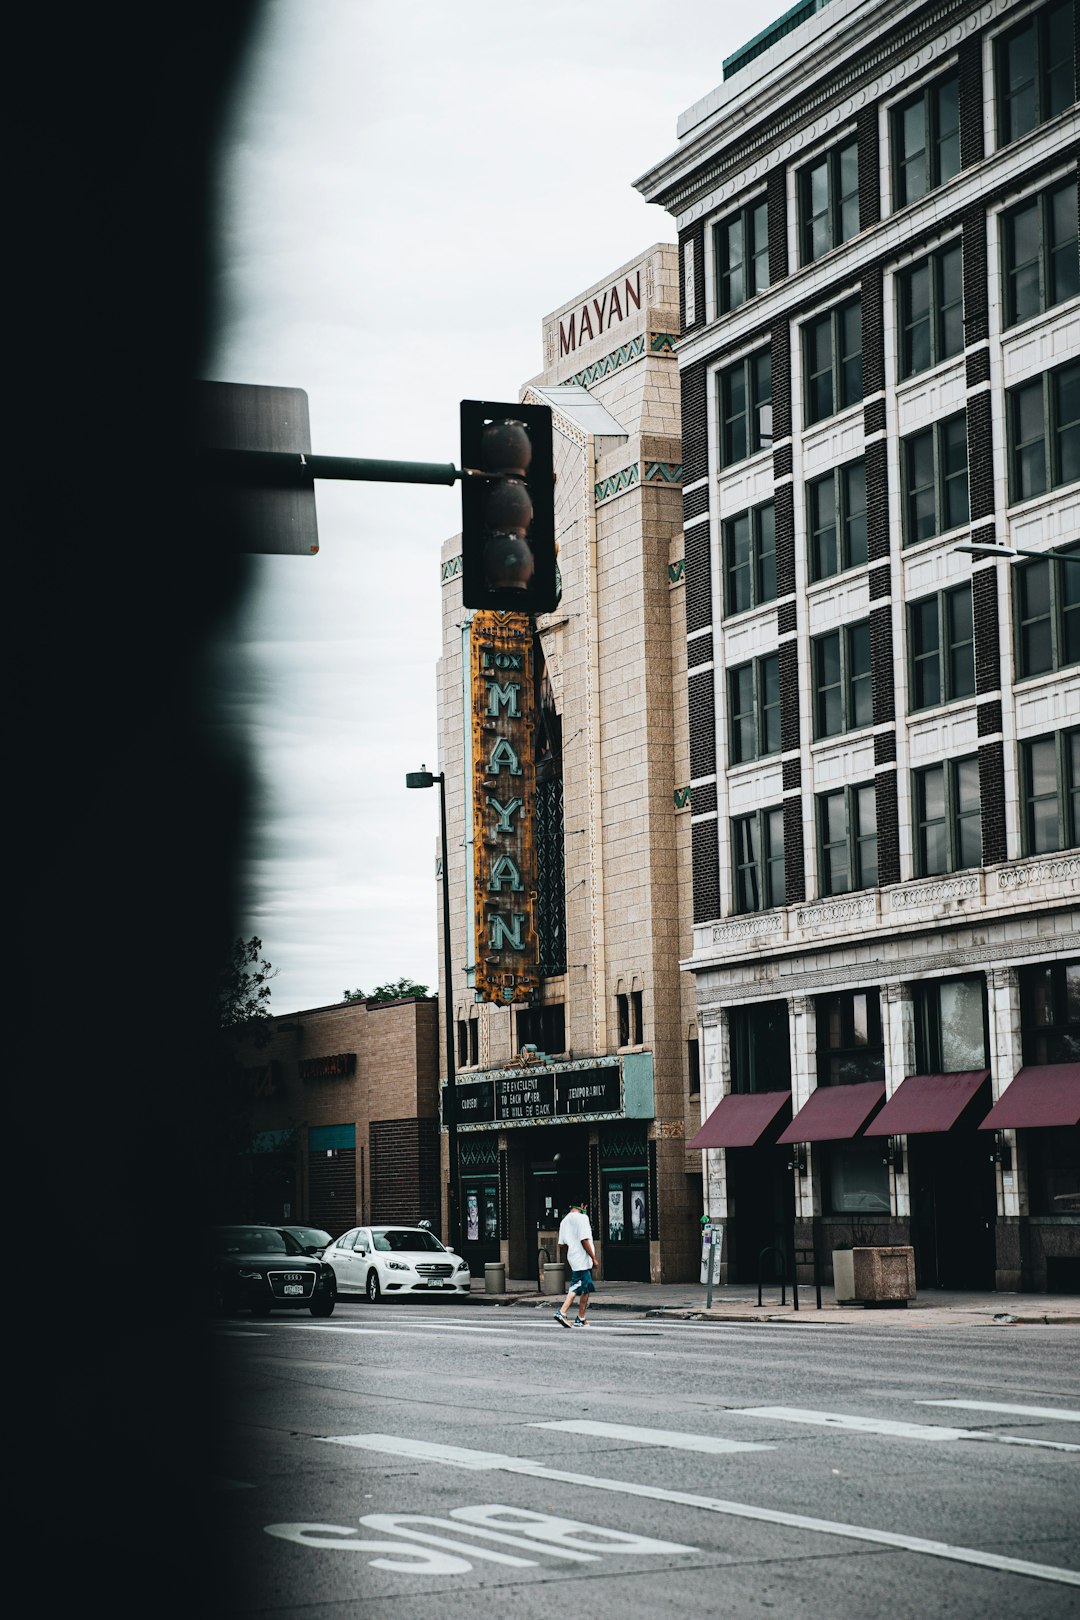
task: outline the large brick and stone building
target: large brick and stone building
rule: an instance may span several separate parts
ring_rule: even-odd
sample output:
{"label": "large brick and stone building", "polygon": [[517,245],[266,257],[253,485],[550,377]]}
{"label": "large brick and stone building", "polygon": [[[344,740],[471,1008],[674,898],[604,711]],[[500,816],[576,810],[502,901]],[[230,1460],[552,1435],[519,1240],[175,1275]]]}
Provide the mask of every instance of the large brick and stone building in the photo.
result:
{"label": "large brick and stone building", "polygon": [[[495,617],[462,609],[460,540],[450,540],[443,553],[443,650],[438,672],[440,763],[445,776],[452,967],[448,993],[455,1030],[459,1130],[466,1251],[475,1269],[501,1258],[513,1276],[536,1276],[538,1244],[548,1245],[571,1200],[588,1196],[606,1276],[670,1281],[696,1274],[702,1194],[700,1154],[686,1152],[687,1132],[700,1122],[692,983],[678,968],[692,941],[679,896],[689,892],[689,855],[678,372],[674,351],[680,313],[675,246],[659,244],[577,296],[543,322],[544,370],[521,390],[522,401],[552,407],[561,601],[556,611],[517,624],[534,700],[524,773],[508,777],[500,802],[533,819],[540,988],[529,1004],[510,1007],[477,1000],[476,920],[484,836],[476,830],[490,746],[474,719],[485,666],[476,659]],[[518,1066],[523,1047],[538,1050],[525,1069]]]}
{"label": "large brick and stone building", "polygon": [[752,1280],[762,1248],[815,1245],[828,1275],[831,1249],[853,1239],[913,1243],[919,1286],[1075,1287],[1080,1260],[1080,544],[1080,276],[1077,255],[1076,5],[1073,0],[807,0],[724,64],[724,81],[679,119],[677,148],[636,184],[677,221],[693,910],[692,973],[702,1034],[702,1128],[708,1210],[725,1221],[725,1275]]}

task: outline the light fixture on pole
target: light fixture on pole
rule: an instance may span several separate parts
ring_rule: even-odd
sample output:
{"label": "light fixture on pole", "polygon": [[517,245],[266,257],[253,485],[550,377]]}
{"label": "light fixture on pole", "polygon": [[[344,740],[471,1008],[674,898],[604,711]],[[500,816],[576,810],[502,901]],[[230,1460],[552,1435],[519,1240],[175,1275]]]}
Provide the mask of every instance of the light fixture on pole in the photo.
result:
{"label": "light fixture on pole", "polygon": [[956,544],[955,550],[981,558],[1010,559],[1017,557],[1029,557],[1044,561],[1080,564],[1080,552],[1073,554],[1050,551],[1041,551],[1017,547],[975,542]]}
{"label": "light fixture on pole", "polygon": [[443,1116],[447,1131],[448,1149],[448,1246],[460,1254],[461,1248],[458,1151],[457,1146],[457,1108],[451,985],[452,966],[451,962],[447,827],[444,773],[432,773],[422,766],[419,772],[406,773],[406,787],[410,789],[427,789],[437,784],[439,788],[442,861],[442,896],[446,1063],[447,1075],[443,1103]]}

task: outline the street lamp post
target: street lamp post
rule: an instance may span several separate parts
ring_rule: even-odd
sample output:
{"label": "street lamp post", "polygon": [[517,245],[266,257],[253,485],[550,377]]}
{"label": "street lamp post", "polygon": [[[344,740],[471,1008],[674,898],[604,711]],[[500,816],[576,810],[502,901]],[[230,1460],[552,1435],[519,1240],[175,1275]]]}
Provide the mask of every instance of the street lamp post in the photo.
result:
{"label": "street lamp post", "polygon": [[443,1108],[448,1140],[448,1246],[461,1253],[459,1174],[457,1143],[457,1109],[451,983],[451,962],[447,827],[444,773],[432,773],[422,766],[420,771],[406,773],[406,788],[423,789],[439,786],[442,862],[442,889],[445,1041],[447,1077]]}
{"label": "street lamp post", "polygon": [[1073,555],[1052,551],[1041,551],[1024,548],[977,542],[959,544],[955,546],[955,550],[981,558],[992,558],[998,560],[1006,560],[1018,557],[1030,557],[1045,561],[1080,564],[1080,553]]}

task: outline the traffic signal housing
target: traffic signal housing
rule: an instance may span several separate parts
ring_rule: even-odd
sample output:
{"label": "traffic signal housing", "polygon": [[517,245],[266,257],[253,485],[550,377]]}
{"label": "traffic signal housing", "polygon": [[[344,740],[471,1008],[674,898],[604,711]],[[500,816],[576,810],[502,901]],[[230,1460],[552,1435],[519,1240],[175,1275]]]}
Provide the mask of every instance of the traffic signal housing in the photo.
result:
{"label": "traffic signal housing", "polygon": [[559,599],[554,522],[554,483],[551,410],[548,406],[478,401],[461,401],[462,582],[465,607],[536,614],[553,611]]}

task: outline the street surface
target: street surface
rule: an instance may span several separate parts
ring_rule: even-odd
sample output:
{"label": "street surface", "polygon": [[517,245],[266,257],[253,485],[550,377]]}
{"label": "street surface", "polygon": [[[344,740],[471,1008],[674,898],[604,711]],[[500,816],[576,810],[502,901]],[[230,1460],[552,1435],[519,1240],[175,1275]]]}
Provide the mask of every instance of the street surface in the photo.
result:
{"label": "street surface", "polygon": [[212,1325],[224,1408],[213,1489],[223,1550],[226,1612],[281,1617],[354,1616],[382,1620],[512,1620],[561,1612],[617,1617],[760,1615],[917,1620],[936,1615],[1048,1620],[1080,1614],[1080,1328],[1064,1325],[915,1328],[804,1323],[723,1325],[661,1320],[607,1309],[584,1331],[554,1324],[552,1306],[474,1311],[449,1302],[340,1305],[330,1322],[278,1312],[266,1323],[239,1316]]}

